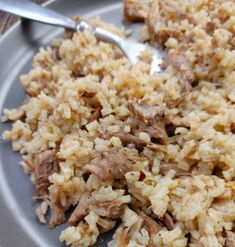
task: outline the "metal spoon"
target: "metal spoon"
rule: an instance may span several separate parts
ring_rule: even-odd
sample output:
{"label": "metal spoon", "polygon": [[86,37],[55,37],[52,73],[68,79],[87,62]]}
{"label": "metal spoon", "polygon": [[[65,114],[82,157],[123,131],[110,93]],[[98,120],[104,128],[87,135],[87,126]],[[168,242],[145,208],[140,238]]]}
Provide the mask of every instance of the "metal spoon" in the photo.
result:
{"label": "metal spoon", "polygon": [[0,10],[29,19],[39,22],[61,27],[72,29],[78,31],[82,31],[86,29],[90,29],[96,37],[102,40],[113,44],[120,48],[124,54],[129,60],[132,64],[136,63],[141,52],[147,49],[152,49],[153,55],[151,66],[151,75],[155,72],[159,72],[161,70],[160,65],[162,62],[162,52],[155,49],[151,48],[147,45],[140,43],[121,38],[118,36],[110,32],[98,27],[94,27],[85,21],[81,21],[77,23],[71,19],[64,16],[56,12],[26,0],[0,0]]}

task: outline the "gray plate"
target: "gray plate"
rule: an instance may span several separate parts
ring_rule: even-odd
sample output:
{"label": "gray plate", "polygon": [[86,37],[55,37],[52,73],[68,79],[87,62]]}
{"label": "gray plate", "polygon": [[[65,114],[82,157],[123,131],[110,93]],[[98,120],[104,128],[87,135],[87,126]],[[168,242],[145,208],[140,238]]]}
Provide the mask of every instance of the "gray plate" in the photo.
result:
{"label": "gray plate", "polygon": [[[10,143],[1,141],[0,144],[0,247],[32,247],[37,246],[41,247],[66,246],[59,241],[59,234],[66,226],[65,224],[50,230],[47,225],[41,225],[37,220],[34,213],[36,204],[32,199],[32,195],[34,187],[31,183],[29,178],[24,174],[23,170],[19,164],[20,160],[20,155],[12,151]],[[52,38],[60,35],[64,30],[41,24],[25,21],[15,25],[12,29],[5,34],[0,41],[0,112],[2,113],[3,108],[11,108],[19,106],[25,98],[25,94],[19,82],[19,75],[29,71],[32,61],[33,56],[41,46],[47,46]],[[101,16],[103,20],[113,23],[118,26],[122,25],[122,2],[118,0],[61,0],[51,2],[49,7],[68,16],[79,15],[85,15],[86,17]],[[95,246],[106,246],[107,241],[110,239],[112,234],[109,233],[101,237]],[[10,129],[10,124],[0,124],[0,136],[5,129]]]}

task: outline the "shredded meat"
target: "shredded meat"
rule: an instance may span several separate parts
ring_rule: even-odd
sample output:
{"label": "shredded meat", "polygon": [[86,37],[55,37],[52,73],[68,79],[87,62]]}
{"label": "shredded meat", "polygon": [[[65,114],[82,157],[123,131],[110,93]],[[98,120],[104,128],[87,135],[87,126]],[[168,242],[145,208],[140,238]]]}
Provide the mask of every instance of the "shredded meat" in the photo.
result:
{"label": "shredded meat", "polygon": [[95,174],[96,175],[102,180],[106,180],[112,178],[118,179],[123,178],[126,172],[133,171],[135,167],[135,163],[139,160],[142,160],[139,156],[133,153],[124,151],[110,151],[103,153],[99,153],[90,163],[85,166],[85,170]]}
{"label": "shredded meat", "polygon": [[[169,65],[177,71],[181,73],[184,80],[191,83],[195,80],[194,74],[192,70],[192,68],[189,62],[186,57],[183,53],[169,53],[165,56],[162,64],[162,68],[166,69]],[[183,86],[189,87],[191,85],[187,84]],[[186,89],[187,91],[190,89],[186,88]]]}
{"label": "shredded meat", "polygon": [[137,137],[133,134],[124,132],[124,131],[115,132],[111,132],[107,131],[102,128],[100,128],[99,131],[101,135],[101,137],[108,140],[113,136],[118,137],[121,141],[123,146],[127,146],[129,144],[133,144],[138,151],[142,151],[143,150],[145,146],[150,149],[154,151],[159,151],[166,152],[166,148],[163,146],[158,144],[152,143],[148,143],[145,141]]}
{"label": "shredded meat", "polygon": [[147,246],[148,247],[153,247],[155,246],[153,242],[153,238],[155,234],[159,232],[161,230],[161,226],[150,217],[146,215],[143,211],[139,211],[139,214],[144,221],[143,224],[144,228],[145,227],[149,234],[150,240]]}
{"label": "shredded meat", "polygon": [[205,29],[206,31],[209,35],[213,35],[214,32],[216,28],[216,24],[212,22],[208,22],[206,25]]}
{"label": "shredded meat", "polygon": [[116,236],[117,241],[116,246],[121,247],[126,247],[128,245],[128,241],[127,232],[125,229],[121,228],[119,230],[118,228],[117,234],[117,238]]}
{"label": "shredded meat", "polygon": [[90,122],[91,122],[99,118],[101,114],[102,107],[99,101],[96,96],[96,91],[90,88],[86,88],[83,93],[82,95],[85,99],[86,104],[93,108],[89,121]]}
{"label": "shredded meat", "polygon": [[123,203],[122,201],[117,198],[118,199],[110,200],[111,201],[106,200],[96,199],[95,195],[92,193],[88,192],[84,192],[82,195],[80,200],[78,204],[70,217],[68,221],[70,224],[75,225],[81,220],[91,211],[95,212],[98,215],[104,217],[115,218],[119,216],[124,204]]}
{"label": "shredded meat", "polygon": [[39,221],[43,224],[47,223],[46,222],[45,216],[44,215],[41,210],[41,207],[40,206],[36,208],[35,213]]}
{"label": "shredded meat", "polygon": [[68,221],[69,223],[74,225],[83,218],[89,213],[89,205],[91,196],[89,192],[84,192],[81,197],[78,204],[73,212],[70,217]]}
{"label": "shredded meat", "polygon": [[90,88],[86,88],[84,91],[83,96],[88,97],[92,97],[96,95],[96,91],[94,89]]}
{"label": "shredded meat", "polygon": [[59,193],[58,191],[50,191],[49,200],[50,200],[51,214],[51,218],[49,224],[50,227],[53,227],[59,224],[62,224],[65,220],[65,210],[61,204],[60,200]]}
{"label": "shredded meat", "polygon": [[89,121],[90,122],[91,122],[98,119],[99,118],[101,114],[101,110],[102,108],[101,107],[97,107],[91,114]]}
{"label": "shredded meat", "polygon": [[163,145],[167,144],[168,140],[168,137],[165,126],[167,122],[165,115],[166,106],[165,105],[155,106],[151,106],[134,102],[129,102],[128,107],[132,114],[133,114],[131,124],[132,132],[136,135],[140,132],[145,132],[149,134],[152,139],[152,142],[157,143]]}
{"label": "shredded meat", "polygon": [[174,170],[175,172],[175,177],[186,176],[191,176],[191,173],[187,170],[180,168],[177,167],[177,164],[169,163],[167,164],[161,164],[160,167],[160,174],[165,175],[171,170]]}
{"label": "shredded meat", "polygon": [[235,247],[235,233],[230,231],[226,231],[226,234],[225,247]]}
{"label": "shredded meat", "polygon": [[120,215],[120,211],[122,203],[119,199],[117,199],[110,201],[98,201],[93,198],[91,199],[93,199],[90,205],[89,204],[89,209],[94,212],[98,215],[105,217],[112,217],[114,218]]}
{"label": "shredded meat", "polygon": [[109,132],[110,135],[113,136],[118,137],[121,141],[123,146],[127,146],[129,144],[133,144],[136,148],[138,150],[143,150],[143,149],[146,144],[146,142],[144,140],[140,139],[134,135],[132,134],[119,131],[120,132],[114,133]]}
{"label": "shredded meat", "polygon": [[163,217],[161,219],[164,224],[167,228],[169,230],[173,230],[175,227],[175,225],[171,215],[169,213],[165,213]]}
{"label": "shredded meat", "polygon": [[59,171],[59,164],[58,160],[56,156],[56,150],[54,149],[50,150],[44,151],[35,155],[34,160],[35,183],[36,184],[35,197],[41,197],[47,194],[48,194],[48,188],[50,184],[48,177],[54,173]]}
{"label": "shredded meat", "polygon": [[134,102],[130,102],[128,105],[128,109],[135,115],[143,121],[145,122],[146,121],[153,119],[158,116],[163,117],[165,113],[166,107],[165,105],[152,105],[142,104]]}
{"label": "shredded meat", "polygon": [[125,20],[127,23],[135,21],[144,21],[148,14],[148,6],[147,1],[141,0],[124,0],[124,16]]}

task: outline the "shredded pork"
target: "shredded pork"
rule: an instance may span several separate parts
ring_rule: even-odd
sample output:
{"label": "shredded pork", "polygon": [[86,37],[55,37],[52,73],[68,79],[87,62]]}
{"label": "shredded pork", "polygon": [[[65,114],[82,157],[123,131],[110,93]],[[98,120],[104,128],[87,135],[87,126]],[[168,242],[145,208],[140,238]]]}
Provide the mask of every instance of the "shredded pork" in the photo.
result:
{"label": "shredded pork", "polygon": [[136,162],[141,161],[143,160],[140,157],[134,153],[122,151],[108,151],[110,152],[101,153],[97,154],[97,155],[90,163],[85,166],[85,170],[95,174],[97,176],[102,180],[113,179],[113,178],[118,179],[123,178],[126,172],[132,171],[135,170],[135,166]]}
{"label": "shredded pork", "polygon": [[48,188],[50,184],[48,177],[54,173],[59,171],[59,164],[58,160],[56,156],[56,150],[54,149],[55,150],[50,150],[44,151],[35,155],[34,162],[35,181],[36,187],[35,193],[35,197],[41,197],[48,194]]}

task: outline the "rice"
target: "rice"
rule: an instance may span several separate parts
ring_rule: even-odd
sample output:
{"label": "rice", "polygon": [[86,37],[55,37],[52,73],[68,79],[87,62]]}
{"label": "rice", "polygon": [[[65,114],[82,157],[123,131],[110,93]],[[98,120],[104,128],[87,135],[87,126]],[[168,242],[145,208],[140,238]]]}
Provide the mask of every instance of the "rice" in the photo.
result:
{"label": "rice", "polygon": [[[4,109],[2,121],[13,121],[12,129],[3,133],[3,138],[12,142],[13,150],[22,153],[22,164],[35,186],[34,199],[43,200],[42,205],[35,211],[43,223],[49,206],[52,214],[49,225],[53,227],[66,221],[64,215],[71,206],[75,207],[68,221],[70,225],[60,234],[60,240],[71,246],[89,246],[95,243],[99,235],[114,228],[119,219],[121,222],[109,243],[109,247],[136,246],[199,247],[234,246],[235,238],[234,228],[235,212],[234,194],[235,158],[235,63],[234,46],[235,6],[233,0],[202,0],[198,1],[178,0],[150,0],[146,3],[136,0],[124,0],[126,22],[138,20],[146,21],[139,38],[143,41],[148,41],[155,47],[164,46],[166,53],[163,64],[163,72],[150,75],[151,53],[143,52],[138,63],[132,66],[118,49],[110,44],[99,41],[88,31],[73,33],[66,31],[64,39],[57,40],[48,48],[41,48],[35,57],[30,72],[21,76],[21,82],[29,97],[16,109]],[[91,21],[93,25],[101,26],[123,37],[125,32],[96,19]]]}

